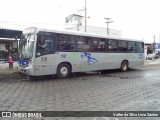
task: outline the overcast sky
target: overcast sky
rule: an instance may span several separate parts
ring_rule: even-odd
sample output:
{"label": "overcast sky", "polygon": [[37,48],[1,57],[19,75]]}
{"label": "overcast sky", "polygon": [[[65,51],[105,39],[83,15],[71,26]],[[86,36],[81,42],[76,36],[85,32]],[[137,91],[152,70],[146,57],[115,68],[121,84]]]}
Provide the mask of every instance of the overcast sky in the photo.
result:
{"label": "overcast sky", "polygon": [[[110,28],[118,30],[122,32],[122,37],[129,38],[143,39],[147,42],[153,42],[153,37],[155,34],[156,42],[160,42],[160,0],[87,0],[87,14],[90,18],[87,19],[87,25],[91,26],[102,27],[106,28],[105,17],[113,18],[112,19],[114,22],[109,25]],[[13,26],[23,28],[36,25],[45,26],[55,26],[60,27],[64,26],[65,22],[65,18],[70,14],[75,13],[84,7],[85,0],[0,0],[0,27],[6,27]]]}

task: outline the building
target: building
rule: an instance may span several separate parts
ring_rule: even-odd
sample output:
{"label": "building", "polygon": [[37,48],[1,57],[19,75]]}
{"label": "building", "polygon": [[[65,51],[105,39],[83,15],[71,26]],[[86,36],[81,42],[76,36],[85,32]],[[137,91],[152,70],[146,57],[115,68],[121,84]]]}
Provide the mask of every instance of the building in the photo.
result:
{"label": "building", "polygon": [[144,50],[145,57],[149,54],[156,54],[160,56],[160,43],[145,43]]}
{"label": "building", "polygon": [[155,53],[157,53],[160,57],[160,43],[156,43],[155,46]]}
{"label": "building", "polygon": [[3,28],[0,28],[0,59],[6,58],[10,51],[11,52],[17,52],[18,45],[18,41],[20,38],[22,31],[16,30],[7,29]]}
{"label": "building", "polygon": [[153,54],[155,49],[154,44],[152,43],[145,43],[145,49],[147,49],[147,54]]}
{"label": "building", "polygon": [[[88,26],[87,27],[87,31],[88,33],[92,33],[104,35],[107,35],[107,28],[98,27]],[[116,30],[112,29],[109,29],[109,35],[112,36],[117,37],[121,37],[121,31]],[[77,28],[72,26],[70,27],[65,28],[66,30],[70,30],[77,31]],[[85,29],[84,25],[82,25],[79,30],[79,31],[84,32],[85,30]]]}

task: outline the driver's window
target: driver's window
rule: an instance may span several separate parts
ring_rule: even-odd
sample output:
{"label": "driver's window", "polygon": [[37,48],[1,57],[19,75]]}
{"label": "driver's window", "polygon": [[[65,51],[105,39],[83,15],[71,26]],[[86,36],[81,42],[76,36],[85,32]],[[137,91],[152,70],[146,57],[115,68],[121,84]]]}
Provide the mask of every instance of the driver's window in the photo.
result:
{"label": "driver's window", "polygon": [[42,35],[38,35],[37,40],[36,55],[37,56],[39,56],[53,53],[55,49],[55,40],[53,36],[50,36],[46,35],[48,36]]}

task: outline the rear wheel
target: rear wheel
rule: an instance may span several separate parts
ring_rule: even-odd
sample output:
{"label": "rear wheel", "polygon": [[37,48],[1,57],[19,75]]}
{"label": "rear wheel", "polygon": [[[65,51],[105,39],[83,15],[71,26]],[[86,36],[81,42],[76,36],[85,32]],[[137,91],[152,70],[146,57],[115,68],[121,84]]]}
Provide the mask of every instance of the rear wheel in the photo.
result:
{"label": "rear wheel", "polygon": [[128,69],[128,62],[127,61],[123,61],[121,64],[121,68],[120,68],[122,72],[126,72]]}
{"label": "rear wheel", "polygon": [[65,78],[70,76],[71,70],[70,66],[68,64],[64,63],[63,63],[59,65],[57,69],[57,74],[58,78]]}

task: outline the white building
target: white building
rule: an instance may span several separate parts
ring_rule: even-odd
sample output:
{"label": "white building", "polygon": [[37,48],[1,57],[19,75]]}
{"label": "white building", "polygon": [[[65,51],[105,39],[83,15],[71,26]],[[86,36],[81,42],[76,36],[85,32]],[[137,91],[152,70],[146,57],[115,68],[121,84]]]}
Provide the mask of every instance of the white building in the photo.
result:
{"label": "white building", "polygon": [[[98,27],[88,26],[87,27],[87,32],[90,33],[94,33],[104,35],[108,34],[107,33],[107,28]],[[120,37],[121,37],[121,31],[116,30],[112,29],[109,29],[109,36]],[[77,31],[77,30],[76,26],[72,26],[65,28],[68,30],[72,30]],[[79,31],[84,32],[85,31],[85,27],[82,25],[79,30]]]}

